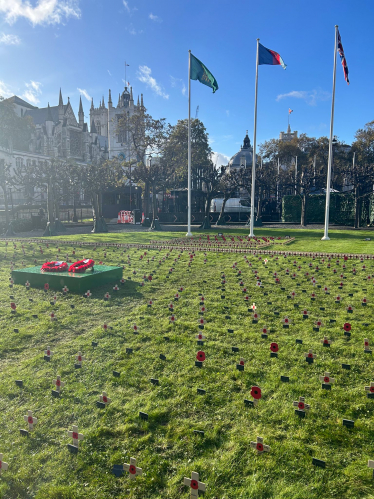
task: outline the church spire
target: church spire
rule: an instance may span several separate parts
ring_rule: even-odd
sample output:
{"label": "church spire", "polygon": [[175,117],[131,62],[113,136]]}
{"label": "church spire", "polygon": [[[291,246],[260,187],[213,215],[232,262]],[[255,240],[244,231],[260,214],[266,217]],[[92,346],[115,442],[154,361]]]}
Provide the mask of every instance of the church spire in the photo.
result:
{"label": "church spire", "polygon": [[61,89],[60,87],[59,100],[59,106],[63,106],[63,102]]}
{"label": "church spire", "polygon": [[102,107],[105,108],[104,95],[102,98]]}
{"label": "church spire", "polygon": [[143,108],[144,107],[143,98],[143,94],[141,94],[141,107]]}
{"label": "church spire", "polygon": [[81,95],[80,98],[79,110],[78,114],[79,120],[79,124],[82,128],[83,127],[84,121],[84,113],[83,109]]}
{"label": "church spire", "polygon": [[130,100],[133,101],[133,94],[132,87],[130,87]]}
{"label": "church spire", "polygon": [[93,97],[91,100],[91,110],[94,110],[94,106]]}
{"label": "church spire", "polygon": [[117,107],[120,107],[120,93],[119,96],[118,103]]}
{"label": "church spire", "polygon": [[140,105],[139,98],[139,94],[138,96],[137,103],[138,108]]}
{"label": "church spire", "polygon": [[109,93],[108,106],[109,108],[112,107],[112,100],[111,95],[111,91],[109,88]]}
{"label": "church spire", "polygon": [[48,101],[48,106],[47,117],[46,121],[52,121],[53,123],[53,120],[50,108],[49,102]]}

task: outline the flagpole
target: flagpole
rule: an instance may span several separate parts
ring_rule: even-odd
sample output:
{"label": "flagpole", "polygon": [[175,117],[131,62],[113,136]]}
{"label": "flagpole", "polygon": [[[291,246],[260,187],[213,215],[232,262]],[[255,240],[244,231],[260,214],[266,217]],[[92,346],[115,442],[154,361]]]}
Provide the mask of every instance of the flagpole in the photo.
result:
{"label": "flagpole", "polygon": [[188,75],[188,231],[186,235],[188,237],[192,237],[191,228],[191,81],[190,77],[191,73],[191,50],[189,50]]}
{"label": "flagpole", "polygon": [[256,157],[256,140],[257,118],[257,101],[258,79],[258,74],[259,52],[259,37],[257,40],[256,69],[255,92],[254,124],[253,146],[252,169],[252,175],[251,198],[251,208],[250,229],[250,233],[249,237],[254,237],[253,226],[254,228],[254,212],[255,190],[255,179]]}
{"label": "flagpole", "polygon": [[331,112],[330,132],[329,145],[328,169],[327,176],[326,198],[325,217],[325,222],[324,235],[320,240],[331,240],[328,236],[329,215],[330,201],[331,175],[331,171],[333,156],[332,158],[333,152],[332,148],[333,130],[334,114],[335,92],[336,71],[337,49],[337,37],[338,27],[339,26],[335,25],[335,35],[334,58],[333,81],[332,103]]}

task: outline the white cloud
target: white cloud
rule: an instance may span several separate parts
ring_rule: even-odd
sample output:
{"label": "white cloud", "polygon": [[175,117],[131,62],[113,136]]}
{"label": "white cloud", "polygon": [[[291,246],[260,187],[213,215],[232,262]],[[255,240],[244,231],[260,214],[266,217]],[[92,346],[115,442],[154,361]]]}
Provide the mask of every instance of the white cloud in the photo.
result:
{"label": "white cloud", "polygon": [[161,23],[162,21],[162,19],[158,16],[151,13],[149,15],[149,19],[153,20],[152,21]]}
{"label": "white cloud", "polygon": [[0,13],[5,14],[5,19],[9,24],[13,23],[19,18],[27,18],[33,25],[42,24],[58,24],[70,17],[80,18],[81,12],[78,6],[79,0],[39,0],[36,6],[32,6],[28,0],[0,0]]}
{"label": "white cloud", "polygon": [[24,99],[32,104],[37,105],[39,102],[39,98],[38,98],[42,93],[41,89],[39,88],[43,85],[39,82],[38,82],[31,80],[30,83],[25,83],[27,90],[22,94],[22,98],[24,98]]}
{"label": "white cloud", "polygon": [[2,81],[0,81],[0,96],[4,97],[2,98],[7,98],[13,95],[13,93],[8,85],[7,85]]}
{"label": "white cloud", "polygon": [[213,163],[216,167],[219,167],[223,165],[226,166],[228,163],[230,159],[230,157],[222,153],[216,152],[212,152],[211,158]]}
{"label": "white cloud", "polygon": [[0,36],[0,44],[11,45],[19,45],[21,42],[20,38],[17,35],[9,34],[2,33]]}
{"label": "white cloud", "polygon": [[138,80],[144,83],[149,87],[158,95],[164,98],[164,99],[168,99],[169,95],[164,92],[161,86],[157,83],[156,79],[151,76],[151,70],[149,67],[144,65],[145,66],[139,66],[139,71],[137,71],[137,76]]}
{"label": "white cloud", "polygon": [[91,101],[91,97],[85,89],[83,89],[77,88],[77,89],[81,95],[83,95],[90,103]]}
{"label": "white cloud", "polygon": [[111,72],[108,70],[107,70],[109,75],[112,76]]}
{"label": "white cloud", "polygon": [[127,0],[123,0],[123,4],[127,12],[128,12],[131,16],[132,12],[139,10],[135,7],[130,7],[129,2]]}
{"label": "white cloud", "polygon": [[182,95],[186,95],[187,91],[186,85],[182,79],[176,78],[170,75],[171,85],[174,88],[180,88]]}
{"label": "white cloud", "polygon": [[276,102],[286,98],[295,98],[304,100],[308,105],[315,106],[318,101],[327,101],[330,97],[330,93],[319,89],[314,89],[310,91],[296,91],[294,90],[290,92],[283,94],[279,94],[276,99]]}

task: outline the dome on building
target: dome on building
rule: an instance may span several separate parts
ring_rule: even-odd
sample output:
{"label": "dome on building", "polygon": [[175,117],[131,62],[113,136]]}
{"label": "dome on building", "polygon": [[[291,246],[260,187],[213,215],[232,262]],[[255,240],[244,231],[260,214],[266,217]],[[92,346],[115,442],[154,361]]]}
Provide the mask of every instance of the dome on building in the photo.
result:
{"label": "dome on building", "polygon": [[253,149],[250,143],[250,140],[248,134],[248,130],[244,139],[243,144],[239,152],[232,156],[229,162],[229,169],[241,168],[250,167],[252,164],[252,157]]}

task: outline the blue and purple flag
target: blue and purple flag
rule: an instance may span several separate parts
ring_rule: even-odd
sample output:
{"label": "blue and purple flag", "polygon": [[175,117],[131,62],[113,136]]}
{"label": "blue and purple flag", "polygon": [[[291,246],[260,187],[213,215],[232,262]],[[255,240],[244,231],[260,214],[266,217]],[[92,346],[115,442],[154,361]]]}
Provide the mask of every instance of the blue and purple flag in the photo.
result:
{"label": "blue and purple flag", "polygon": [[276,52],[272,50],[268,49],[261,44],[259,44],[259,65],[281,65],[286,70],[286,66],[283,60],[280,55]]}
{"label": "blue and purple flag", "polygon": [[340,56],[344,74],[345,79],[348,85],[349,85],[348,68],[345,56],[344,51],[342,44],[340,34],[338,29],[338,34],[337,32],[338,38],[338,45],[337,49]]}

